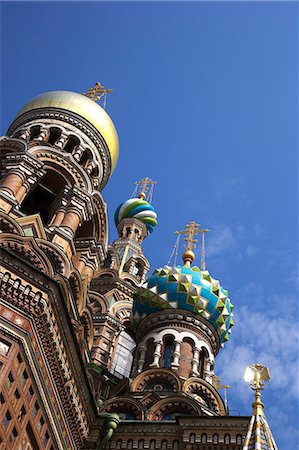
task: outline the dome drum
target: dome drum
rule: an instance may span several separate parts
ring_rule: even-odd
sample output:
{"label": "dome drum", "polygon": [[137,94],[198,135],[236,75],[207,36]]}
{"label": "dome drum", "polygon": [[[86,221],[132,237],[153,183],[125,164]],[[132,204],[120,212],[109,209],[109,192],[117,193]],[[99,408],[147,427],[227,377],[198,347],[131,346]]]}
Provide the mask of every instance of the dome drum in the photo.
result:
{"label": "dome drum", "polygon": [[16,132],[23,129],[24,133],[23,138],[28,134],[28,125],[35,126],[42,124],[48,126],[59,126],[71,131],[76,137],[80,136],[84,142],[88,141],[87,145],[93,148],[99,163],[102,167],[103,176],[101,182],[101,188],[103,188],[107,182],[116,165],[118,157],[118,138],[116,130],[112,121],[104,109],[94,101],[83,95],[66,91],[56,91],[40,95],[25,105],[17,115],[14,121],[8,131],[8,135],[17,137]]}
{"label": "dome drum", "polygon": [[160,334],[164,335],[167,331],[170,335],[176,336],[176,340],[183,340],[186,335],[193,335],[193,340],[200,341],[208,348],[210,348],[214,356],[217,354],[220,348],[219,336],[215,329],[207,320],[202,317],[195,317],[195,315],[185,310],[174,310],[170,308],[165,310],[153,313],[148,315],[141,320],[136,322],[131,318],[131,326],[136,328],[136,338],[137,342],[142,343],[154,336],[159,339]]}

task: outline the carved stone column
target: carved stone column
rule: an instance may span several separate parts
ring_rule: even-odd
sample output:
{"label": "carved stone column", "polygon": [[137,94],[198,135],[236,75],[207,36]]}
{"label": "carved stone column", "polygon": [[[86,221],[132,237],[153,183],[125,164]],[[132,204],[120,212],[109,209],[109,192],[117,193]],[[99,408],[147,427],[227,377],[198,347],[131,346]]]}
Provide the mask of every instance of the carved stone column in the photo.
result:
{"label": "carved stone column", "polygon": [[181,341],[175,341],[174,343],[173,360],[171,364],[171,369],[176,370],[178,370],[179,366],[180,352],[181,345]]}
{"label": "carved stone column", "polygon": [[153,354],[154,358],[153,363],[152,362],[149,366],[152,368],[158,368],[159,366],[159,362],[161,357],[161,353],[162,343],[161,341],[157,342],[156,341],[156,345],[155,350]]}
{"label": "carved stone column", "polygon": [[199,349],[196,347],[194,347],[193,354],[192,364],[191,375],[194,376],[198,376],[199,374],[198,367],[199,369],[199,357],[200,349]]}
{"label": "carved stone column", "polygon": [[204,376],[204,378],[207,382],[212,383],[212,379],[211,366],[211,361],[210,359],[206,359],[206,362],[205,367],[203,372]]}
{"label": "carved stone column", "polygon": [[7,173],[0,187],[0,197],[2,197],[2,201],[0,201],[0,208],[4,210],[7,213],[15,206],[22,203],[23,200],[32,187],[42,178],[46,172],[43,169],[43,163],[27,152],[25,153],[8,154],[3,164]]}
{"label": "carved stone column", "polygon": [[137,369],[137,373],[141,373],[143,369],[144,366],[146,353],[147,347],[145,345],[141,348],[140,353],[140,355],[138,361]]}
{"label": "carved stone column", "polygon": [[[52,242],[55,243],[64,249],[70,259],[75,253],[75,248],[73,240],[79,225],[81,223],[90,219],[93,213],[92,201],[90,195],[76,187],[71,188],[66,187],[57,202],[56,211],[53,211],[53,218],[49,228],[52,232]],[[90,278],[91,273],[88,269],[87,274]]]}

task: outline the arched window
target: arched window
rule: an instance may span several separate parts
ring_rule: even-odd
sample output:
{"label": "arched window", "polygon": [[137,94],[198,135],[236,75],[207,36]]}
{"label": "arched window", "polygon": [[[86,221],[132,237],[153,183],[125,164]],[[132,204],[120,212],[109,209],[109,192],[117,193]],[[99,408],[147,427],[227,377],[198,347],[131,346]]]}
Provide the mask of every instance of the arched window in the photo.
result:
{"label": "arched window", "polygon": [[178,450],[179,448],[179,442],[180,441],[176,440],[174,441],[173,442],[173,447],[172,445],[173,450]]}
{"label": "arched window", "polygon": [[58,128],[51,127],[50,130],[48,141],[49,144],[54,145],[59,138],[60,138],[61,134],[61,130]]}
{"label": "arched window", "polygon": [[171,366],[171,360],[173,348],[173,340],[174,340],[173,336],[166,336],[164,339],[164,348],[163,363],[163,367],[166,368],[170,368]]}
{"label": "arched window", "polygon": [[121,449],[122,445],[122,440],[120,439],[118,439],[116,443],[116,449]]}
{"label": "arched window", "polygon": [[120,378],[129,377],[131,370],[132,363],[133,359],[133,351],[136,345],[133,339],[126,331],[122,331],[117,345],[115,355],[113,361],[111,372]]}
{"label": "arched window", "polygon": [[224,444],[229,444],[230,442],[230,435],[228,434],[227,433],[224,437]]}
{"label": "arched window", "polygon": [[27,215],[31,215],[39,213],[45,225],[47,225],[52,213],[51,208],[60,193],[67,183],[64,177],[57,172],[49,169],[40,182],[25,198],[21,205],[21,211]]}
{"label": "arched window", "polygon": [[127,444],[127,448],[130,449],[134,448],[133,447],[133,440],[131,439],[129,440],[128,440]]}
{"label": "arched window", "polygon": [[65,152],[72,153],[74,150],[80,143],[79,139],[76,136],[70,135],[68,138],[66,143],[63,149]]}
{"label": "arched window", "polygon": [[219,441],[219,437],[218,434],[213,434],[212,443],[216,443],[216,445]]}
{"label": "arched window", "polygon": [[195,443],[196,436],[195,433],[191,433],[193,434],[190,434],[189,439],[189,443]]}
{"label": "arched window", "polygon": [[237,445],[242,445],[242,435],[238,434],[236,437],[236,441]]}
{"label": "arched window", "polygon": [[207,433],[206,435],[205,433],[201,435],[201,443],[207,443]]}
{"label": "arched window", "polygon": [[142,439],[138,441],[138,449],[144,449],[144,445],[145,441]]}
{"label": "arched window", "polygon": [[38,137],[39,133],[40,135],[41,126],[34,126],[30,128],[30,140],[32,140]]}
{"label": "arched window", "polygon": [[162,440],[161,445],[161,450],[166,450],[167,448],[167,440]]}
{"label": "arched window", "polygon": [[155,449],[156,447],[156,439],[155,441],[154,439],[150,441],[150,445],[149,448],[151,449]]}

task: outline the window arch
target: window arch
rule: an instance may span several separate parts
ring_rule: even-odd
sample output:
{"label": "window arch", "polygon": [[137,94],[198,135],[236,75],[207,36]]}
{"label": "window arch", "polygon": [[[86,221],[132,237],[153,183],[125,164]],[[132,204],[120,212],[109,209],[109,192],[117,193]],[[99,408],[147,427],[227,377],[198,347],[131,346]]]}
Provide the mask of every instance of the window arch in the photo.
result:
{"label": "window arch", "polygon": [[138,441],[138,449],[144,449],[144,443],[145,443],[144,439],[142,439]]}
{"label": "window arch", "polygon": [[55,127],[51,127],[50,130],[48,139],[48,143],[52,145],[54,145],[60,137],[61,135],[61,131],[60,129]]}
{"label": "window arch", "polygon": [[127,443],[127,447],[128,449],[132,449],[133,447],[133,440],[131,439],[129,439]]}
{"label": "window arch", "polygon": [[215,444],[219,443],[219,438],[218,434],[213,434],[212,441],[212,443],[216,443]]}
{"label": "window arch", "polygon": [[229,444],[230,442],[230,435],[229,434],[225,434],[224,439],[224,444]]}
{"label": "window arch", "polygon": [[58,196],[67,184],[66,179],[60,174],[54,170],[48,168],[47,172],[41,180],[29,194],[25,198],[21,205],[21,211],[27,215],[30,215],[39,213],[45,225],[48,224],[51,217],[53,205],[55,202]]}
{"label": "window arch", "polygon": [[173,448],[172,446],[173,450],[178,450],[179,448],[179,442],[180,441],[177,440],[173,441]]}
{"label": "window arch", "polygon": [[193,434],[190,434],[189,439],[189,443],[195,443],[196,437],[195,433],[191,433]]}
{"label": "window arch", "polygon": [[116,443],[116,449],[121,449],[122,445],[122,440],[120,439],[118,439]]}
{"label": "window arch", "polygon": [[163,363],[162,366],[165,368],[170,368],[171,366],[172,353],[173,349],[173,345],[174,337],[170,335],[166,335],[163,340],[164,346]]}
{"label": "window arch", "polygon": [[151,449],[155,449],[156,447],[156,440],[152,439],[150,442],[150,444],[149,448]]}
{"label": "window arch", "polygon": [[40,134],[41,126],[39,125],[35,125],[30,128],[30,140],[36,139],[39,135]]}
{"label": "window arch", "polygon": [[166,450],[167,448],[167,440],[162,440],[161,445],[161,450]]}
{"label": "window arch", "polygon": [[70,135],[68,138],[66,143],[63,149],[64,151],[68,153],[72,153],[75,149],[80,143],[80,141],[76,136]]}
{"label": "window arch", "polygon": [[201,443],[207,443],[207,434],[205,433],[204,432],[201,436]]}
{"label": "window arch", "polygon": [[237,445],[242,445],[242,439],[243,441],[242,436],[243,435],[238,434],[236,437],[236,441]]}

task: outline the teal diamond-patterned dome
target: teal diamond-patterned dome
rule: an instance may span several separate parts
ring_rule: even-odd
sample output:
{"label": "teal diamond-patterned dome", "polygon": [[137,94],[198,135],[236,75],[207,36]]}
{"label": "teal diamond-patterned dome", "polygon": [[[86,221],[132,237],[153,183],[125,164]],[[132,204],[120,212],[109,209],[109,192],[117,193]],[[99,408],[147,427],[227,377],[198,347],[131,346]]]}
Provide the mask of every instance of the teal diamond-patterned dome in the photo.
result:
{"label": "teal diamond-patterned dome", "polygon": [[134,294],[133,317],[133,322],[137,323],[144,317],[156,312],[167,309],[177,309],[189,311],[205,318],[216,330],[219,336],[220,343],[227,341],[233,324],[232,312],[233,306],[228,297],[228,292],[222,288],[218,280],[213,279],[207,270],[200,270],[197,266],[191,267],[187,264],[183,266],[172,267],[166,266],[156,270],[150,277]]}

